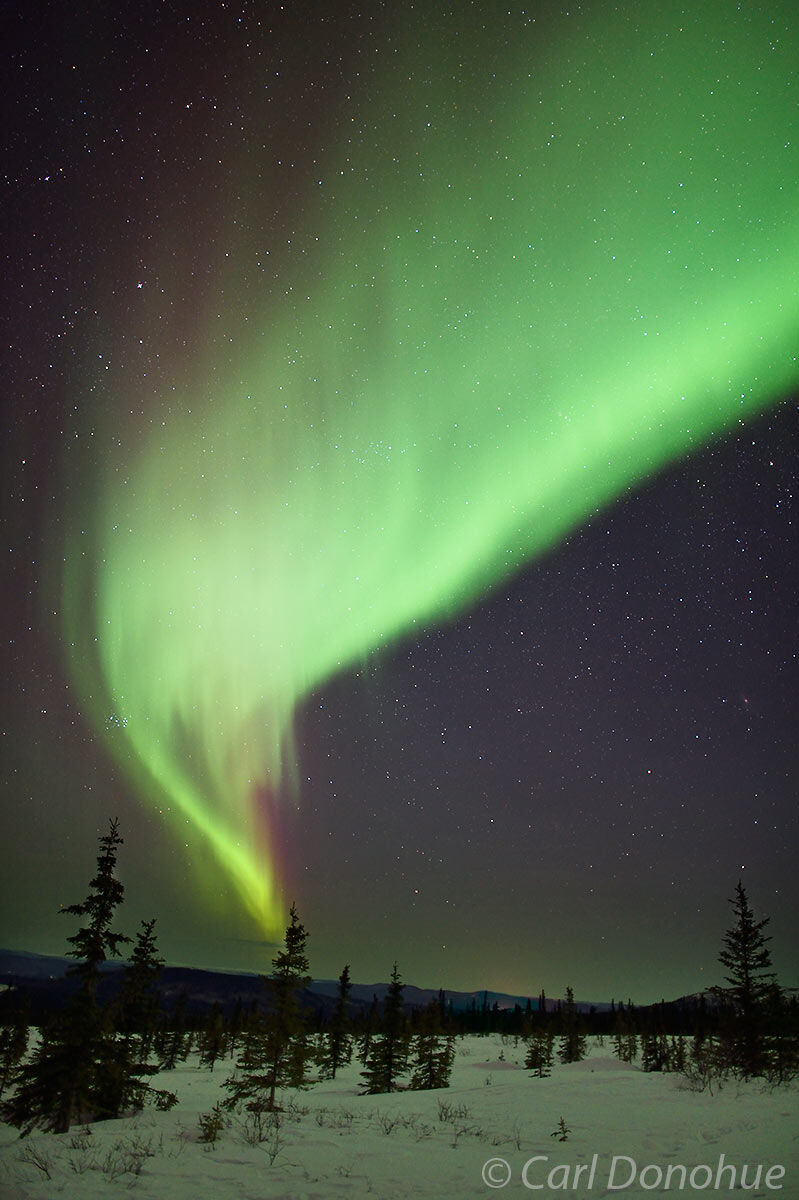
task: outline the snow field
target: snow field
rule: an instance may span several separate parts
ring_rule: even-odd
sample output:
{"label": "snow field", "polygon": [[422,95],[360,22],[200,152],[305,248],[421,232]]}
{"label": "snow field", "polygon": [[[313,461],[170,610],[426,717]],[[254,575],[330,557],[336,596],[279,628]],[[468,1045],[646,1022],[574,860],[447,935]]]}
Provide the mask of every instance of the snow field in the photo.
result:
{"label": "snow field", "polygon": [[[243,1118],[229,1113],[215,1143],[203,1143],[198,1119],[226,1096],[221,1086],[232,1070],[230,1059],[201,1069],[195,1056],[154,1082],[179,1094],[179,1105],[164,1114],[153,1110],[60,1135],[34,1133],[22,1140],[13,1128],[0,1125],[0,1197],[4,1200],[101,1200],[129,1194],[139,1200],[321,1200],[373,1198],[380,1200],[455,1200],[492,1196],[587,1197],[719,1194],[799,1200],[799,1126],[796,1088],[730,1083],[714,1094],[689,1092],[678,1075],[646,1074],[612,1057],[609,1042],[589,1041],[589,1057],[581,1063],[554,1066],[550,1078],[536,1079],[523,1068],[524,1045],[491,1035],[459,1037],[450,1088],[436,1091],[405,1091],[384,1095],[361,1095],[359,1062],[301,1092],[284,1093],[277,1120],[267,1113],[259,1136]],[[558,1137],[561,1117],[568,1131],[563,1142]]]}

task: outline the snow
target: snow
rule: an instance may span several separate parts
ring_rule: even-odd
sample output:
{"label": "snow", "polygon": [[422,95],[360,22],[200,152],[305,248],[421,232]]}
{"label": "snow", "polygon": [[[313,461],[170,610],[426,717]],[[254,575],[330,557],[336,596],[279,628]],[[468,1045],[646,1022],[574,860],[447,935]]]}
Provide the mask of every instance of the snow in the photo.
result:
{"label": "snow", "polygon": [[[799,1144],[796,1087],[732,1082],[713,1094],[687,1091],[679,1075],[645,1073],[612,1057],[609,1045],[592,1042],[587,1060],[566,1066],[556,1063],[549,1078],[535,1079],[523,1067],[524,1045],[498,1035],[459,1038],[450,1089],[360,1096],[358,1061],[331,1080],[283,1096],[279,1127],[267,1130],[264,1141],[250,1145],[239,1117],[211,1145],[201,1142],[198,1118],[225,1096],[220,1086],[232,1070],[230,1062],[218,1063],[213,1071],[199,1067],[196,1057],[155,1079],[157,1086],[177,1091],[180,1103],[167,1114],[148,1109],[136,1116],[58,1135],[35,1133],[20,1141],[17,1130],[0,1125],[0,1196],[5,1200],[104,1200],[129,1193],[138,1200],[329,1200],[343,1198],[460,1200],[496,1194],[585,1197],[722,1194],[799,1199]],[[555,1138],[561,1116],[569,1132],[564,1142]]]}

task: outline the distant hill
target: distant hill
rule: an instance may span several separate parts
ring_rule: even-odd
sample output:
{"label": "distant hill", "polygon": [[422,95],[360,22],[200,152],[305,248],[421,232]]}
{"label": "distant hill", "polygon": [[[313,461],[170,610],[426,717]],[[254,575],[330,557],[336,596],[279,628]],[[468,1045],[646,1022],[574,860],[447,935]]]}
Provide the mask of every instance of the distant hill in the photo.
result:
{"label": "distant hill", "polygon": [[[161,1008],[172,1010],[181,996],[185,995],[189,1010],[201,1014],[208,1012],[218,1002],[224,1011],[229,1012],[240,1002],[247,1008],[263,997],[263,985],[258,975],[208,971],[199,969],[167,966],[163,970],[158,986]],[[0,950],[0,983],[25,994],[34,1021],[47,1012],[61,1008],[70,994],[76,989],[76,982],[67,975],[73,960],[18,951]],[[104,1004],[118,990],[123,976],[125,962],[107,962],[103,968],[103,978],[98,990],[98,997]],[[332,1005],[328,997],[320,997],[318,1006],[323,1014]]]}
{"label": "distant hill", "polygon": [[[518,1006],[524,1009],[529,1002],[534,1011],[538,1009],[538,996],[523,996],[484,990],[462,992],[443,989],[447,1005],[451,1004],[455,1011],[465,1011],[475,1007],[479,1009],[485,1006],[490,1009],[497,1008],[501,1011],[511,1010]],[[408,1007],[424,1007],[439,996],[439,989],[422,989],[406,983],[403,995]],[[368,1005],[375,996],[381,1002],[390,986],[386,983],[354,984],[350,996]],[[329,980],[314,980],[310,988],[314,993],[334,997],[338,991],[338,982]],[[611,1006],[606,1002],[593,1003],[583,1001],[577,1003],[578,1010],[587,1011],[592,1008],[598,1011],[608,1011]],[[551,1010],[556,1006],[557,1000],[547,998],[547,1009]]]}
{"label": "distant hill", "polygon": [[[173,1009],[180,995],[185,995],[190,1009],[200,1013],[206,1012],[217,1002],[228,1012],[240,1001],[246,1008],[264,999],[264,990],[261,975],[205,970],[194,968],[167,966],[163,970],[159,986],[162,1008]],[[65,976],[73,960],[21,951],[0,950],[0,983],[26,993],[33,1014],[39,1014],[62,1006],[76,984]],[[445,991],[446,1002],[456,1011],[487,1008],[505,1011],[530,1004],[535,1011],[538,1007],[538,998],[484,990],[461,992]],[[331,1010],[338,992],[338,980],[314,980],[302,997],[304,1006],[323,1017]],[[381,1003],[389,987],[389,983],[353,984],[350,996],[350,1007],[353,1014],[367,1010],[375,998]],[[422,989],[408,983],[404,990],[405,1003],[408,1008],[424,1007],[439,996],[439,989]],[[106,1000],[119,986],[124,963],[110,962],[104,966],[104,978],[100,990],[100,1000]],[[592,1008],[599,1012],[610,1010],[610,1003],[579,1002],[577,1006],[585,1012]],[[548,1009],[558,1002],[547,1000]]]}

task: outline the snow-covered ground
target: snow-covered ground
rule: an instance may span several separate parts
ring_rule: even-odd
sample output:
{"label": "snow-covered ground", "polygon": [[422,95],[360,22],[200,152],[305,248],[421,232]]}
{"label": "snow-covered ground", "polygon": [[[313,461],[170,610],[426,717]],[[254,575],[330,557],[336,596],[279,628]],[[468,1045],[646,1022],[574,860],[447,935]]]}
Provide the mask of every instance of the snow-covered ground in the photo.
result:
{"label": "snow-covered ground", "polygon": [[[98,1200],[131,1194],[139,1200],[318,1200],[365,1197],[452,1200],[490,1196],[644,1197],[661,1194],[731,1194],[799,1200],[799,1126],[796,1088],[732,1083],[712,1095],[685,1090],[678,1075],[647,1074],[612,1057],[610,1046],[593,1044],[585,1062],[555,1066],[549,1079],[534,1079],[523,1067],[523,1045],[493,1036],[459,1038],[450,1089],[431,1092],[408,1091],[380,1096],[359,1095],[359,1063],[305,1091],[284,1096],[279,1125],[266,1128],[259,1143],[236,1117],[212,1145],[201,1142],[198,1120],[224,1096],[220,1085],[232,1070],[228,1061],[202,1070],[195,1059],[155,1078],[156,1085],[177,1091],[180,1103],[167,1114],[146,1110],[137,1116],[59,1135],[35,1133],[21,1141],[15,1129],[0,1125],[0,1195],[6,1200]],[[562,1118],[568,1132],[563,1142],[555,1136]]]}

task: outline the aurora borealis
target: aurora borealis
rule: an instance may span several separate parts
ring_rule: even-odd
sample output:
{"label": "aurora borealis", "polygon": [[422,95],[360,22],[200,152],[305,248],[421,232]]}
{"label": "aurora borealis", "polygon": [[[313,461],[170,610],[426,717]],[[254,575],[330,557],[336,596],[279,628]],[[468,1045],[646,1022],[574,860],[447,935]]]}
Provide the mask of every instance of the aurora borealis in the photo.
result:
{"label": "aurora borealis", "polygon": [[[60,170],[78,176],[79,135],[96,141],[89,180],[69,183],[65,211],[23,222],[30,247],[48,226],[70,295],[81,294],[59,373],[57,417],[18,419],[14,461],[45,460],[50,499],[38,504],[36,616],[48,635],[82,725],[94,771],[113,779],[162,857],[174,852],[185,911],[255,939],[280,934],[289,898],[331,871],[317,840],[339,803],[306,777],[326,735],[314,743],[312,713],[349,678],[403,679],[403,659],[513,590],[526,569],[581,528],[700,448],[779,411],[799,382],[799,218],[796,205],[797,27],[787,3],[747,8],[719,2],[687,15],[675,4],[593,8],[552,16],[462,7],[430,14],[316,16],[304,40],[299,17],[223,9],[161,18],[152,29],[97,28],[58,63],[70,90],[49,100],[73,117]],[[360,824],[372,860],[395,850]],[[517,732],[496,758],[519,755],[519,775],[529,769]],[[89,59],[101,43],[109,60],[98,81]],[[23,336],[26,364],[37,352],[32,331]],[[80,246],[80,269],[58,242]],[[396,802],[393,783],[374,811]],[[392,754],[385,778],[403,775]],[[538,706],[532,682],[524,705]]]}

